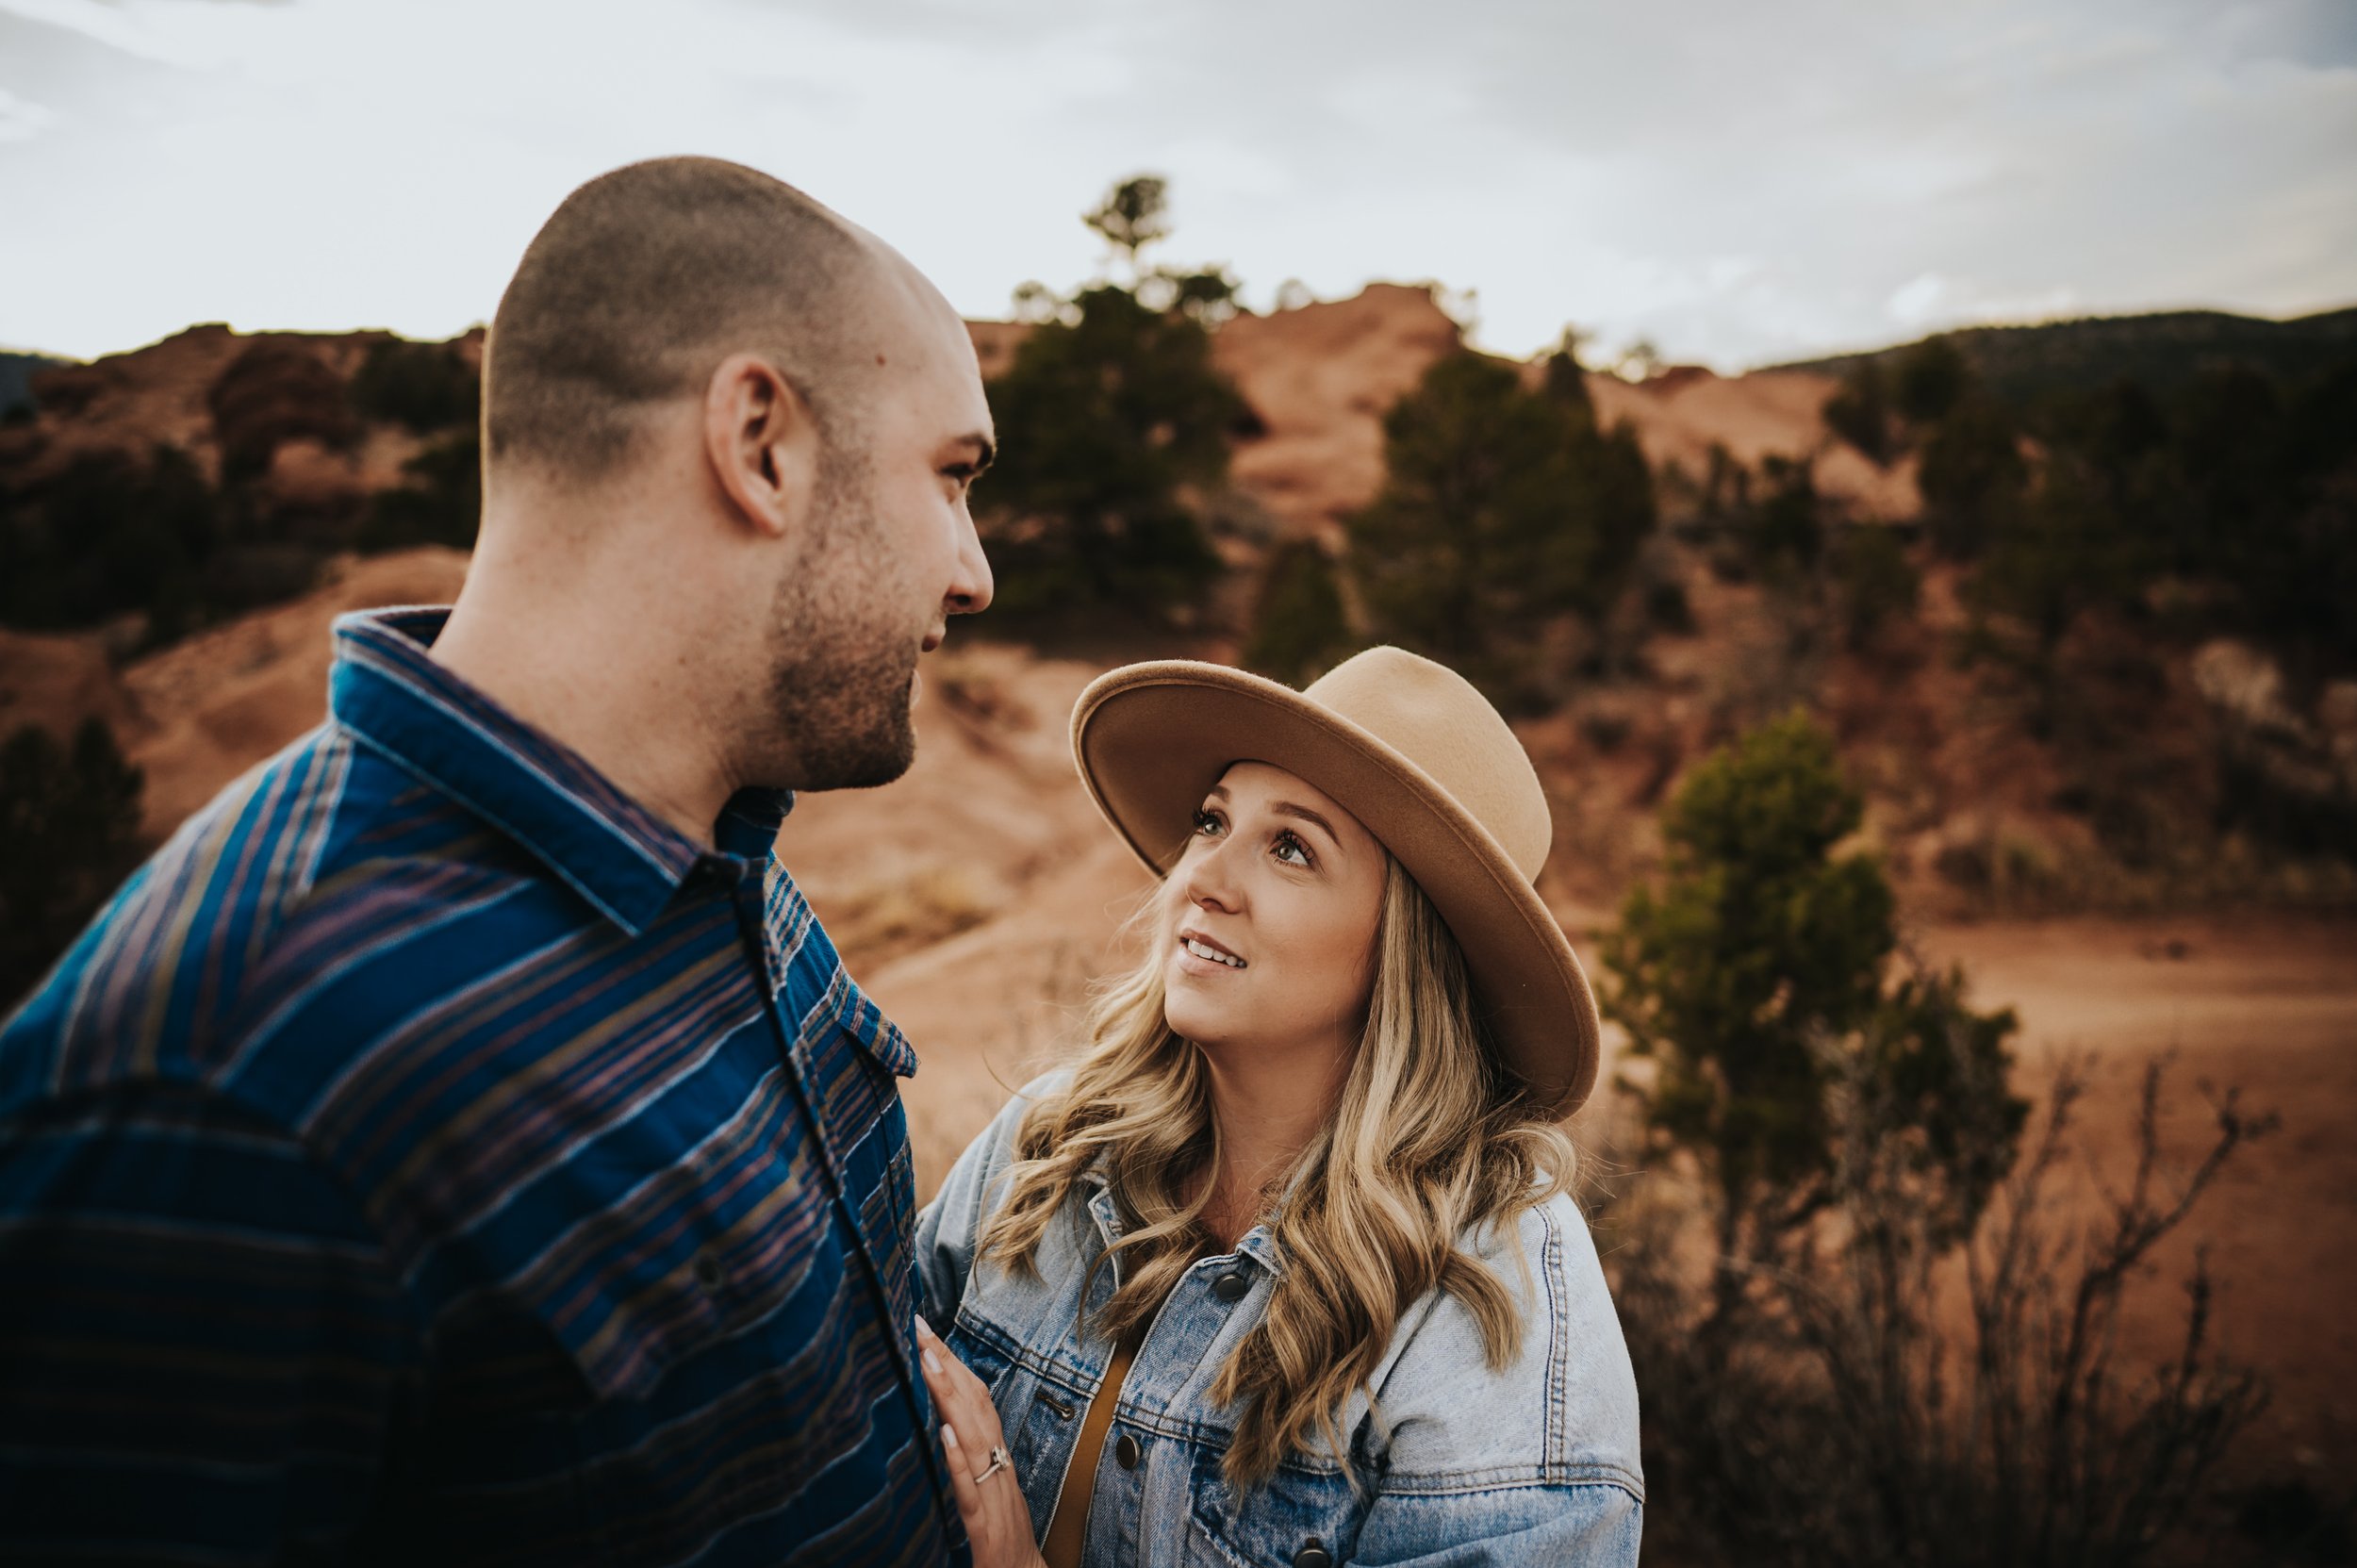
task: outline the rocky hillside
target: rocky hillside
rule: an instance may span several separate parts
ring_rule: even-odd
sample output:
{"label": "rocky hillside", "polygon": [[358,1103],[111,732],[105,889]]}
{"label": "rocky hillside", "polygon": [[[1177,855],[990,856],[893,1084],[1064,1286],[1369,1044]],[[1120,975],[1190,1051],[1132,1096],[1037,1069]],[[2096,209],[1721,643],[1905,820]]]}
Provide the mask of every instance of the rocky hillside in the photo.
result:
{"label": "rocky hillside", "polygon": [[[1688,762],[1747,724],[1800,701],[1828,717],[1871,801],[1869,823],[1911,899],[1930,912],[2136,905],[2248,895],[2347,896],[2346,866],[2296,866],[2216,828],[2230,791],[2260,784],[2305,801],[2357,801],[2357,682],[2293,678],[2258,648],[2224,640],[2180,648],[2114,625],[2084,632],[2112,741],[2098,767],[2032,734],[2000,670],[1959,668],[1954,652],[1971,622],[1953,569],[1923,558],[1918,607],[1862,644],[1840,637],[1826,605],[1741,569],[1724,540],[1675,499],[1715,462],[1754,469],[1770,456],[1810,458],[1825,514],[1840,527],[1904,527],[1919,510],[1911,457],[1882,469],[1828,437],[1821,410],[1838,383],[1815,371],[1775,371],[1727,379],[1681,370],[1641,385],[1591,376],[1591,395],[1606,422],[1628,421],[1663,481],[1665,521],[1647,571],[1678,590],[1687,619],[1649,630],[1640,652],[1523,729],[1558,807],[1558,847],[1545,887],[1574,927],[1598,924],[1656,855],[1652,811]],[[146,775],[146,831],[157,836],[230,777],[313,723],[321,713],[327,620],[348,606],[449,598],[464,573],[462,554],[438,549],[360,557],[333,553],[338,524],[403,478],[430,439],[394,421],[304,422],[301,393],[321,375],[348,383],[386,334],[240,336],[205,325],[134,353],[41,372],[39,419],[0,431],[0,486],[24,491],[81,459],[129,460],[159,441],[186,453],[210,480],[245,462],[246,506],[314,517],[326,568],[311,592],[127,660],[136,626],[52,635],[0,631],[0,730],[104,717]],[[1215,333],[1215,357],[1252,407],[1259,432],[1235,445],[1232,505],[1260,522],[1221,533],[1232,590],[1191,651],[1233,658],[1259,559],[1277,537],[1308,534],[1339,542],[1341,518],[1370,501],[1384,480],[1381,416],[1460,335],[1426,289],[1376,285],[1352,299],[1229,321]],[[914,932],[1003,905],[1025,867],[1073,822],[1060,742],[1063,706],[1090,670],[1010,646],[971,652],[972,666],[939,682],[934,725],[1000,784],[943,780],[948,820],[990,807],[988,834],[1014,858],[954,878],[920,854],[821,879],[884,913],[904,883]],[[2138,866],[2122,865],[2102,813],[2134,810],[2166,843]],[[1026,328],[981,322],[972,329],[987,374],[1009,364]],[[906,791],[842,809],[894,811],[915,798]],[[235,371],[247,389],[226,411],[221,388]],[[876,936],[880,951],[916,944],[906,934]],[[471,366],[480,351],[473,336],[452,346]]]}

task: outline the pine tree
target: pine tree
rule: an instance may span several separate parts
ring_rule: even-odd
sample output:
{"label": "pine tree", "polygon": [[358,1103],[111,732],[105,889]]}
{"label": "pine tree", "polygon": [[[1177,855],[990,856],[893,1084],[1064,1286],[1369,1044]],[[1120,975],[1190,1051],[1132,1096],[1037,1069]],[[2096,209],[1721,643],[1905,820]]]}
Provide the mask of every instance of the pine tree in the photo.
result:
{"label": "pine tree", "polygon": [[1450,664],[1502,703],[1521,707],[1544,699],[1549,684],[1563,673],[1543,668],[1537,649],[1545,627],[1567,615],[1598,621],[1620,595],[1656,516],[1649,470],[1631,430],[1600,431],[1576,362],[1565,352],[1550,357],[1537,390],[1525,389],[1517,369],[1467,351],[1442,357],[1385,417],[1387,482],[1375,503],[1347,520],[1352,564],[1376,635]]}

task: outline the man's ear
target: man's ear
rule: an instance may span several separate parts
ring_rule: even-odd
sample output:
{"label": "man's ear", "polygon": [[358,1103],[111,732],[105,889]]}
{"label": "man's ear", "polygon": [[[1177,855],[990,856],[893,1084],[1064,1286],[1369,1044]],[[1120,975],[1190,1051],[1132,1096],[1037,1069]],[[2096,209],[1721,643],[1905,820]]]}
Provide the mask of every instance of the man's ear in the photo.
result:
{"label": "man's ear", "polygon": [[707,386],[703,412],[704,449],[716,481],[746,525],[769,536],[782,536],[800,526],[815,490],[819,447],[816,423],[806,401],[768,360],[742,352],[728,357],[716,369]]}

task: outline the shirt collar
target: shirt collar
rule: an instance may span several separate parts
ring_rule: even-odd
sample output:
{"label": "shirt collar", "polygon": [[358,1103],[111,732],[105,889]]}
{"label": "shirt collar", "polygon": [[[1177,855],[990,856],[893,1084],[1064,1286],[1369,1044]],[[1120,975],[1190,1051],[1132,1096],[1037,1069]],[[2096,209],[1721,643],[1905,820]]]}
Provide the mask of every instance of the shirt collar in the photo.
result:
{"label": "shirt collar", "polygon": [[[715,855],[621,791],[577,752],[527,724],[429,656],[428,649],[449,617],[447,606],[348,613],[336,620],[328,708],[335,722],[396,765],[462,805],[522,847],[629,934],[635,936],[656,918],[696,865]],[[765,860],[779,826],[794,802],[791,791],[746,791],[732,799],[715,824],[719,858],[741,863]]]}

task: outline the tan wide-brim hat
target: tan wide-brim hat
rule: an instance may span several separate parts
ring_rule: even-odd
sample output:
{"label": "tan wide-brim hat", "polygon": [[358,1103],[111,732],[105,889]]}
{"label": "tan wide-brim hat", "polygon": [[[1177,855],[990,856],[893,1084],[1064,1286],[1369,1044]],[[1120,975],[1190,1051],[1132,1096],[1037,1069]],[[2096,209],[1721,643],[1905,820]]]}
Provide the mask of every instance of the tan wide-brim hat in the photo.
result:
{"label": "tan wide-brim hat", "polygon": [[1598,1067],[1599,1020],[1591,990],[1568,938],[1533,886],[1551,845],[1552,821],[1542,787],[1525,750],[1499,714],[1472,685],[1443,666],[1394,647],[1361,652],[1302,691],[1227,667],[1189,661],[1156,661],[1117,668],[1091,683],[1075,705],[1071,737],[1080,773],[1103,815],[1157,876],[1168,873],[1186,846],[1204,798],[1231,764],[1259,761],[1301,777],[1348,810],[1409,871],[1446,921],[1463,951],[1485,1017],[1511,1069],[1559,1115],[1567,1115],[1589,1096]]}

